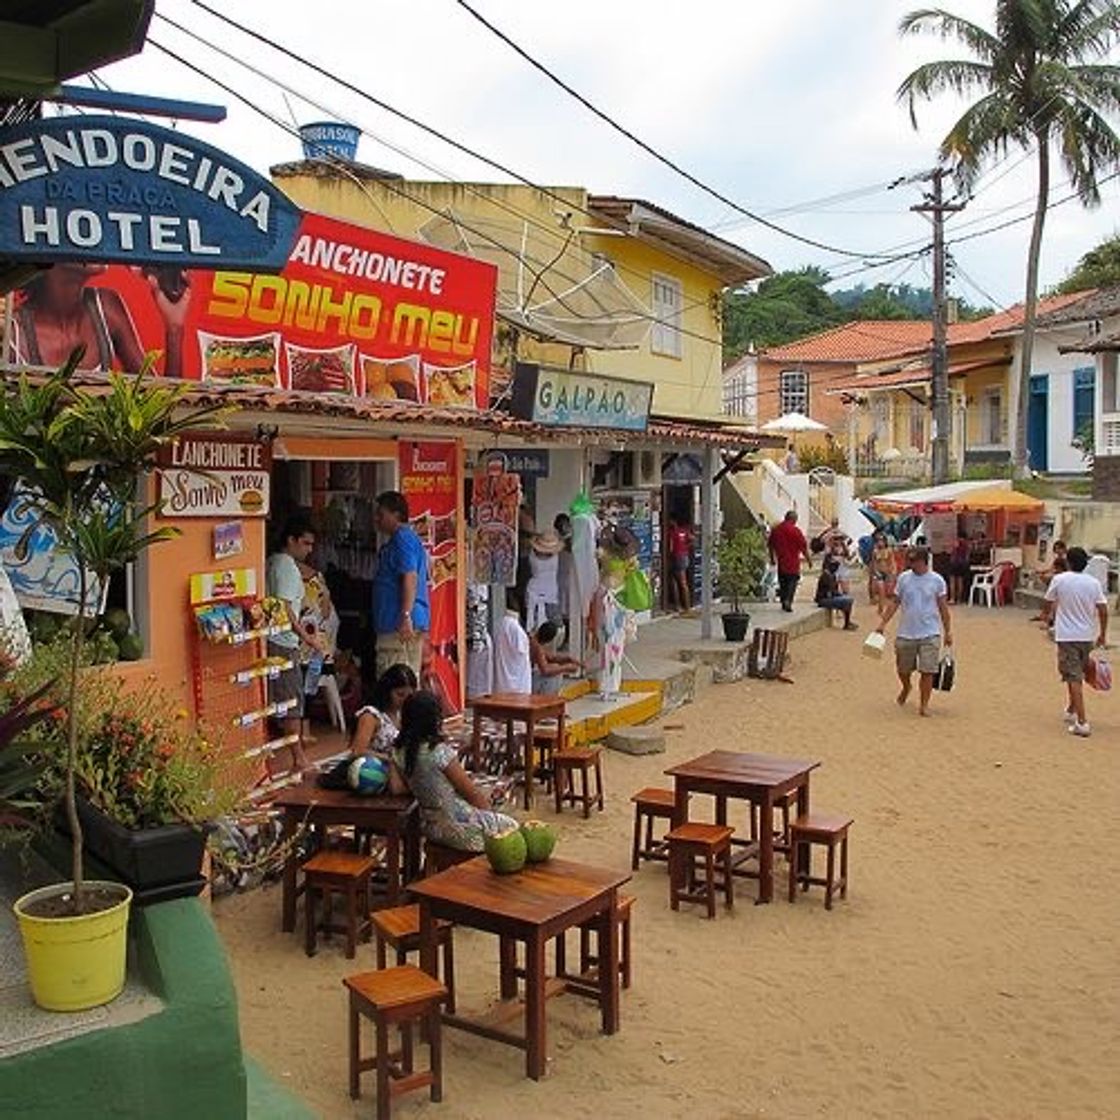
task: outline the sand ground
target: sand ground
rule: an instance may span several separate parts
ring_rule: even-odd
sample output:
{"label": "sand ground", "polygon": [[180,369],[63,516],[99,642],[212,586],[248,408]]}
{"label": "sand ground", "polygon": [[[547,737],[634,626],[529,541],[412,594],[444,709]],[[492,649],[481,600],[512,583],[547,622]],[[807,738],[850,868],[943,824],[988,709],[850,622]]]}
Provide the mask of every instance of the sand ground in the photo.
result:
{"label": "sand ground", "polygon": [[[638,899],[634,920],[635,982],[623,997],[621,1033],[601,1037],[594,1005],[568,995],[549,1002],[549,1076],[539,1084],[524,1079],[522,1052],[454,1031],[446,1032],[444,1104],[432,1106],[421,1093],[395,1102],[394,1116],[566,1118],[593,1111],[603,1118],[878,1117],[1112,1117],[1120,1115],[1120,954],[1116,940],[1120,908],[1120,696],[1090,694],[1091,740],[1066,735],[1051,645],[1022,611],[957,608],[958,681],[953,694],[935,697],[932,719],[895,705],[892,665],[859,656],[861,635],[826,630],[791,645],[793,685],[753,681],[710,687],[690,706],[669,716],[668,753],[638,758],[606,753],[607,810],[586,823],[570,811],[561,818],[561,851],[566,857],[622,868],[629,864],[630,793],[646,784],[669,785],[663,768],[716,747],[821,758],[811,783],[814,806],[853,814],[850,896],[827,914],[818,890],[790,904],[752,905],[756,884],[744,882],[735,911],[708,922],[692,906],[670,912],[665,866],[646,863],[628,888]],[[279,933],[280,891],[270,888],[217,901],[214,915],[231,957],[239,994],[244,1045],[322,1117],[371,1117],[373,1100],[352,1103],[347,1096],[345,1004],[341,976],[374,965],[369,946],[351,963],[333,943],[309,961],[297,935]],[[496,939],[473,931],[456,933],[459,997],[465,1008],[482,1008],[496,991]],[[699,798],[696,816],[710,814],[710,801]],[[866,630],[871,612],[864,606],[856,615]]]}

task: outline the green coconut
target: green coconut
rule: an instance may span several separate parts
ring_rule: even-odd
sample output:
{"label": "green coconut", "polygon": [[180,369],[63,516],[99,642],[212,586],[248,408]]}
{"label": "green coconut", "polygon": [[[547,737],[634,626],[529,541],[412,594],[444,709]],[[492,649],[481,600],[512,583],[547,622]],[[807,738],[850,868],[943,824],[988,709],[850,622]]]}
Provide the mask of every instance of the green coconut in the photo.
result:
{"label": "green coconut", "polygon": [[521,826],[520,830],[525,841],[528,861],[533,863],[547,861],[554,850],[557,839],[555,830],[547,823],[536,820],[525,821]]}
{"label": "green coconut", "polygon": [[512,827],[504,831],[485,837],[485,853],[492,869],[499,874],[509,874],[520,870],[524,867],[527,856],[527,848],[525,838],[518,827]]}

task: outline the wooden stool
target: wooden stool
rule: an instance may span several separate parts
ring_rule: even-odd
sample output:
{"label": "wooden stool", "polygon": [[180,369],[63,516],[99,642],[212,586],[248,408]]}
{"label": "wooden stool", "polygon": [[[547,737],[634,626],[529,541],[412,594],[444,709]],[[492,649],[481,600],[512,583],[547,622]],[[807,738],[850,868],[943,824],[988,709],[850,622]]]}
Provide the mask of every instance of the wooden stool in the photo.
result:
{"label": "wooden stool", "polygon": [[[556,973],[558,978],[588,979],[588,975],[599,963],[598,933],[593,921],[579,926],[580,942],[579,975],[573,978],[567,971],[565,933],[558,934],[555,945]],[[618,899],[618,919],[617,923],[620,939],[619,968],[622,988],[630,989],[632,976],[631,935],[631,912],[636,899],[632,896],[620,895]],[[596,935],[596,952],[592,952],[592,933]]]}
{"label": "wooden stool", "polygon": [[[397,966],[407,964],[407,953],[420,951],[419,904],[414,904],[372,912],[371,917],[376,945],[377,969],[385,969],[387,965],[387,946],[394,948]],[[438,918],[436,923],[438,943],[443,947],[443,981],[447,990],[446,1008],[449,1013],[455,1013],[453,927],[451,923]]]}
{"label": "wooden stool", "polygon": [[[303,864],[305,891],[306,952],[309,957],[315,955],[317,928],[315,914],[316,896],[320,891],[324,896],[324,920],[321,927],[324,932],[345,932],[347,936],[347,959],[354,959],[358,937],[368,940],[370,935],[369,902],[370,880],[378,861],[372,857],[350,852],[327,850],[318,853]],[[346,897],[346,925],[340,926],[331,923],[331,896],[336,892]]]}
{"label": "wooden stool", "polygon": [[[715,895],[718,888],[724,891],[727,909],[733,908],[733,884],[731,839],[734,829],[729,826],[700,823],[685,823],[666,834],[669,847],[670,900],[672,910],[678,910],[680,901],[706,903],[709,919],[715,918]],[[695,861],[698,856],[704,859],[705,876],[703,882],[697,885],[695,881]],[[718,885],[716,879],[716,859],[721,857],[722,871]]]}
{"label": "wooden stool", "polygon": [[[846,898],[848,862],[848,830],[854,819],[838,814],[810,813],[796,819],[790,827],[789,887],[788,892],[789,902],[796,900],[796,886],[799,881],[806,892],[811,884],[826,887],[825,908],[831,910],[833,893],[838,887],[841,899]],[[827,869],[825,878],[811,876],[811,847],[813,843],[827,845]],[[840,848],[840,867],[838,880],[835,874],[835,854],[838,844]]]}
{"label": "wooden stool", "polygon": [[424,844],[424,863],[422,873],[422,877],[433,875],[445,870],[458,864],[476,858],[480,853],[457,849],[425,839]]}
{"label": "wooden stool", "polygon": [[533,748],[540,753],[536,761],[535,772],[536,777],[544,782],[546,792],[552,792],[555,778],[554,765],[554,757],[557,750],[564,747],[558,743],[558,726],[535,726]]}
{"label": "wooden stool", "polygon": [[[590,818],[592,804],[596,804],[600,811],[604,809],[604,801],[601,762],[601,747],[582,747],[556,751],[553,756],[553,785],[556,811],[561,813],[563,804],[576,805],[582,803],[584,819]],[[574,781],[576,773],[580,775],[581,792],[577,794]],[[595,793],[591,789],[590,776],[593,771],[595,779]]]}
{"label": "wooden stool", "polygon": [[[668,845],[664,838],[654,840],[653,825],[655,819],[671,820],[674,812],[675,799],[673,790],[651,787],[647,787],[634,794],[631,799],[635,806],[632,851],[632,870],[638,870],[640,859],[666,861],[668,857]],[[643,848],[642,843],[643,820],[645,834]]]}
{"label": "wooden stool", "polygon": [[[794,789],[786,793],[776,796],[773,802],[773,808],[780,811],[782,823],[781,830],[773,830],[774,840],[774,849],[788,854],[790,841],[789,836],[791,817],[791,812],[796,810],[798,791]],[[750,838],[752,842],[757,842],[759,838],[759,829],[760,811],[759,806],[752,802],[750,806]]]}
{"label": "wooden stool", "polygon": [[[380,971],[367,972],[344,978],[343,983],[349,990],[349,1091],[352,1099],[360,1099],[360,1074],[373,1068],[377,1074],[376,1120],[388,1120],[392,1096],[430,1086],[430,1099],[435,1102],[442,1100],[441,1003],[448,993],[443,985],[410,964]],[[417,1020],[424,1021],[430,1053],[429,1070],[414,1072],[412,1025]],[[373,1058],[362,1058],[360,1042],[361,1015],[374,1022],[376,1048]],[[389,1052],[388,1028],[397,1024],[400,1035],[400,1050]]]}
{"label": "wooden stool", "polygon": [[756,629],[753,633],[748,655],[748,675],[753,678],[770,679],[782,679],[787,652],[789,636],[786,632],[767,629]]}

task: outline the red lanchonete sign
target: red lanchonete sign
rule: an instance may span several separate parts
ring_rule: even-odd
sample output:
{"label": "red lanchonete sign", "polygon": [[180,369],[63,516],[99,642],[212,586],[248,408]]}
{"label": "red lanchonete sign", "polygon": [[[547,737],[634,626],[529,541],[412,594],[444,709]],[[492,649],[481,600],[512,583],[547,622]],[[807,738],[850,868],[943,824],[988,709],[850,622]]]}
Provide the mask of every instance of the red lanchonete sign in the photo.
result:
{"label": "red lanchonete sign", "polygon": [[60,366],[76,344],[86,345],[82,369],[135,369],[147,351],[158,351],[157,371],[172,377],[468,408],[487,408],[497,269],[486,263],[316,214],[304,214],[288,262],[279,274],[179,269],[168,265],[140,268],[61,262],[23,287],[14,316],[11,360],[32,365]]}

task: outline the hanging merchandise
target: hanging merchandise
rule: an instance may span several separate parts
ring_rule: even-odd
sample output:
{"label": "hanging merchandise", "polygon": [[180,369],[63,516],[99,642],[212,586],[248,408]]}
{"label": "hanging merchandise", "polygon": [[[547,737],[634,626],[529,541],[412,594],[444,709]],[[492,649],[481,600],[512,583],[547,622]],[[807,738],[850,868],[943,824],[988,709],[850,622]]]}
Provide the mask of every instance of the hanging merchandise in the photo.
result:
{"label": "hanging merchandise", "polygon": [[572,505],[572,528],[571,551],[576,594],[579,618],[586,617],[599,584],[599,570],[597,556],[597,543],[601,525],[589,501],[577,512],[577,499]]}
{"label": "hanging merchandise", "polygon": [[637,565],[635,561],[631,563],[624,578],[622,586],[618,593],[619,602],[629,610],[637,612],[646,611],[652,609],[654,597],[649,578]]}

